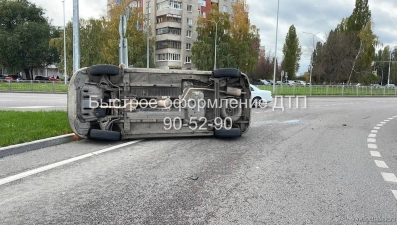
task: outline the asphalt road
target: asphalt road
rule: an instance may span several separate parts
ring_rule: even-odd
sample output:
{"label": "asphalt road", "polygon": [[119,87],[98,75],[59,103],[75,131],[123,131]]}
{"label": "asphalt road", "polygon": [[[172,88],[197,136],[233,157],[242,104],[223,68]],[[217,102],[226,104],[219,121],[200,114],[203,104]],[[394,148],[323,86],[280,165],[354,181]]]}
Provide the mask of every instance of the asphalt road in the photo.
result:
{"label": "asphalt road", "polygon": [[48,110],[66,110],[67,98],[67,94],[59,94],[37,93],[0,93],[0,110],[14,110],[25,111]]}
{"label": "asphalt road", "polygon": [[[278,224],[397,224],[397,191],[395,196],[392,191],[397,189],[397,153],[395,149],[397,126],[397,98],[308,98],[307,108],[292,109],[288,107],[288,100],[284,102],[285,110],[255,109],[252,115],[252,125],[248,133],[236,140],[223,140],[211,138],[198,138],[145,140],[112,150],[112,147],[121,143],[103,143],[88,141],[81,141],[7,157],[0,159],[0,224]],[[53,168],[44,166],[63,164],[58,162],[99,150],[105,151],[87,155],[79,160]],[[16,175],[27,175],[23,178],[1,184]]]}

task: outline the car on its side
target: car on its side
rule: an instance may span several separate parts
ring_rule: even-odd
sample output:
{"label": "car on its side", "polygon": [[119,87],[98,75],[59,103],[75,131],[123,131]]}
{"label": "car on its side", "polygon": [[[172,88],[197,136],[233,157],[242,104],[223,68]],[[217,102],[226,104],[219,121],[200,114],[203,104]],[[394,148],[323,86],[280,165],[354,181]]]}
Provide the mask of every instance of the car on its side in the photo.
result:
{"label": "car on its side", "polygon": [[251,109],[250,101],[251,95],[249,79],[246,74],[235,68],[224,68],[211,71],[185,70],[172,70],[141,68],[128,68],[123,65],[104,65],[100,64],[82,68],[76,71],[71,78],[69,85],[67,97],[67,110],[70,127],[78,137],[91,139],[116,141],[127,139],[180,137],[214,136],[219,137],[239,137],[248,131],[250,125]]}
{"label": "car on its side", "polygon": [[268,103],[273,101],[273,99],[271,91],[266,90],[262,90],[255,86],[251,84],[250,83],[251,95],[251,102],[255,107],[259,107],[259,104]]}

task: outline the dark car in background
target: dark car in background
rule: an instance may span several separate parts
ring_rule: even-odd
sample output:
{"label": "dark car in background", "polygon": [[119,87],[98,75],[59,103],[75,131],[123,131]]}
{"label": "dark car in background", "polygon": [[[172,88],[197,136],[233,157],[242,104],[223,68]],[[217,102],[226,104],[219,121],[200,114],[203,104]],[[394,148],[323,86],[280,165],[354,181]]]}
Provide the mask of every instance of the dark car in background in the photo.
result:
{"label": "dark car in background", "polygon": [[35,75],[34,80],[49,80],[49,77],[41,76],[36,76]]}

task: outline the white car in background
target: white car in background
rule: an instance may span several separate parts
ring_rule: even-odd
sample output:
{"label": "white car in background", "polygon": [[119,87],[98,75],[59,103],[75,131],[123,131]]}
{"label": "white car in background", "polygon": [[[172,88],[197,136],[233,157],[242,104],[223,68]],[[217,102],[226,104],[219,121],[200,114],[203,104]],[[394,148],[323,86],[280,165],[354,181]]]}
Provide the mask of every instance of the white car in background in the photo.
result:
{"label": "white car in background", "polygon": [[271,91],[263,90],[262,90],[255,86],[251,84],[250,83],[251,95],[251,103],[256,103],[254,102],[260,103],[258,102],[264,103],[268,103],[273,101],[273,99]]}

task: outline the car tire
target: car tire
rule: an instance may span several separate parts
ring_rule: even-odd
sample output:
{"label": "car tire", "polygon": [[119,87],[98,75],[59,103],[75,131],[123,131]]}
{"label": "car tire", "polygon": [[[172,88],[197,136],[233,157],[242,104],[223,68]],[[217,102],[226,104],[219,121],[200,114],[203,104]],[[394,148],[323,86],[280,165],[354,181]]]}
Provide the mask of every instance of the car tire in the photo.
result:
{"label": "car tire", "polygon": [[241,74],[240,70],[239,69],[231,68],[223,68],[221,69],[217,69],[212,72],[213,77],[216,78],[239,78]]}
{"label": "car tire", "polygon": [[255,101],[257,104],[258,102],[262,102],[262,99],[260,97],[256,97],[252,100],[251,104],[253,107],[258,108],[261,106],[259,104],[259,106],[256,104],[254,106]]}
{"label": "car tire", "polygon": [[100,76],[104,75],[115,76],[119,74],[120,72],[120,68],[116,66],[112,65],[102,64],[98,64],[100,65],[95,65],[88,68],[88,74],[92,75],[93,76]]}
{"label": "car tire", "polygon": [[91,129],[89,135],[89,139],[105,141],[117,141],[121,140],[121,133],[116,131],[109,131],[97,129]]}
{"label": "car tire", "polygon": [[224,129],[215,130],[214,132],[214,136],[218,138],[236,138],[241,137],[242,133],[240,128],[231,128],[230,130]]}

